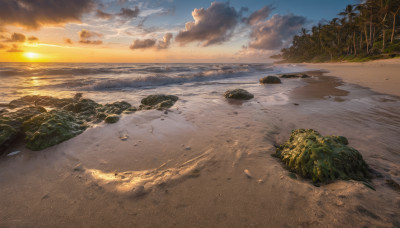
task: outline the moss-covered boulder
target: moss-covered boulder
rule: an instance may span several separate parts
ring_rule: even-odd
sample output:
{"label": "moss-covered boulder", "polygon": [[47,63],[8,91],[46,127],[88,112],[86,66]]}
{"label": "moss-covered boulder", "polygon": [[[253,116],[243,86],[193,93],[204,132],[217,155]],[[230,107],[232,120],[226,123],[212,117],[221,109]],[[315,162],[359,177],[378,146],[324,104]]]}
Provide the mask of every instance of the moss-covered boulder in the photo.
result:
{"label": "moss-covered boulder", "polygon": [[263,78],[262,78],[259,80],[261,84],[280,84],[281,82],[281,81],[278,77],[274,76],[268,76]]}
{"label": "moss-covered boulder", "polygon": [[74,117],[71,113],[63,110],[52,110],[52,111],[45,113],[40,114],[35,116],[28,120],[23,123],[23,130],[26,136],[25,139],[27,148],[34,150],[41,150],[54,145],[58,144],[75,136],[82,133],[87,127],[83,122]]}
{"label": "moss-covered boulder", "polygon": [[177,96],[171,95],[158,94],[156,95],[150,95],[143,99],[141,101],[140,109],[145,110],[156,109],[161,110],[166,109],[172,107],[179,98]]}
{"label": "moss-covered boulder", "polygon": [[69,98],[64,98],[60,99],[49,96],[32,95],[28,95],[18,99],[11,101],[8,106],[11,108],[14,108],[26,106],[44,106],[60,108],[73,102],[73,99]]}
{"label": "moss-covered boulder", "polygon": [[280,158],[285,164],[288,169],[304,177],[311,178],[315,182],[327,182],[338,179],[342,179],[367,180],[370,176],[368,166],[363,159],[361,154],[357,150],[347,146],[348,142],[346,138],[342,136],[321,136],[318,132],[311,129],[299,129],[293,131],[288,141],[277,148],[276,152],[276,156]]}
{"label": "moss-covered boulder", "polygon": [[124,111],[130,108],[131,108],[131,104],[128,103],[124,101],[120,101],[122,102],[115,102],[111,104],[106,104],[105,107],[105,112],[111,114],[120,114]]}
{"label": "moss-covered boulder", "polygon": [[243,89],[236,89],[232,90],[229,90],[224,93],[224,97],[227,98],[231,99],[244,100],[249,100],[255,97],[254,96],[254,95]]}
{"label": "moss-covered boulder", "polygon": [[18,133],[17,129],[8,125],[4,124],[0,124],[0,151],[4,148],[8,146],[9,146],[9,144],[13,142],[13,140],[17,137]]}
{"label": "moss-covered boulder", "polygon": [[118,115],[112,114],[110,115],[109,115],[105,118],[105,122],[109,124],[112,124],[118,122],[120,118],[119,117]]}
{"label": "moss-covered boulder", "polygon": [[22,132],[22,126],[23,122],[27,120],[36,115],[46,112],[46,110],[42,107],[39,106],[35,107],[28,107],[22,108],[16,111],[9,112],[5,112],[0,114],[0,151],[1,151],[11,144]]}

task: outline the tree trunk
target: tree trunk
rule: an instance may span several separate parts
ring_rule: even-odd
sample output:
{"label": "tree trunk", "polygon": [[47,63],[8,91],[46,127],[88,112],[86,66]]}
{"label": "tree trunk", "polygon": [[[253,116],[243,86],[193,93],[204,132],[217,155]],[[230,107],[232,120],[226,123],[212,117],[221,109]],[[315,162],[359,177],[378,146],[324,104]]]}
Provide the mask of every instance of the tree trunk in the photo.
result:
{"label": "tree trunk", "polygon": [[356,44],[356,40],[355,31],[353,33],[353,38],[354,52],[355,57],[357,54]]}
{"label": "tree trunk", "polygon": [[399,9],[394,13],[393,14],[393,25],[391,39],[391,43],[393,43],[395,31],[396,19],[396,17],[400,9]]}
{"label": "tree trunk", "polygon": [[367,54],[369,54],[369,41],[367,35],[367,31],[366,24],[364,27],[365,37],[367,49]]}
{"label": "tree trunk", "polygon": [[373,46],[372,39],[372,15],[371,13],[370,20],[370,37],[369,42],[370,40],[370,45],[368,46]]}
{"label": "tree trunk", "polygon": [[383,38],[382,49],[382,53],[385,48],[385,41],[386,35],[385,37],[386,32],[384,26],[383,27],[382,31],[383,33]]}

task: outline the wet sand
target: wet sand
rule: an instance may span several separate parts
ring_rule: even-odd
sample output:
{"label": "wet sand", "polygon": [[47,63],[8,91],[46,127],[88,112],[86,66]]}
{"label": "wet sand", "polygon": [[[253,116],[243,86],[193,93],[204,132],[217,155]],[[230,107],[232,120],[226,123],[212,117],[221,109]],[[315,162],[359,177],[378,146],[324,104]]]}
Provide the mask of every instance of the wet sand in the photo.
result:
{"label": "wet sand", "polygon": [[326,75],[329,75],[341,78],[345,82],[360,85],[371,89],[374,91],[385,94],[391,94],[396,96],[400,96],[400,58],[390,59],[373,61],[361,63],[329,63],[307,64],[304,65],[312,70],[319,69],[330,72]]}
{"label": "wet sand", "polygon": [[[267,89],[275,85],[260,85],[253,92],[256,98],[246,102],[229,102],[223,98],[224,91],[218,91],[206,97],[181,94],[180,99],[167,113],[154,110],[138,112],[132,115],[125,115],[118,123],[111,125],[99,125],[70,140],[39,152],[32,152],[17,144],[8,149],[7,153],[20,150],[19,154],[10,157],[5,155],[0,158],[0,227],[400,227],[400,194],[385,183],[389,178],[400,183],[400,98],[389,95],[378,94],[368,89],[355,85],[341,83],[338,79],[317,75],[309,79],[283,79],[283,83],[293,80],[298,80],[300,86],[285,92],[272,103]],[[273,145],[288,140],[291,129],[312,128],[324,135],[342,135],[348,138],[351,146],[359,150],[370,167],[379,173],[372,181],[375,191],[356,181],[340,181],[316,187],[309,180],[298,177],[293,180],[277,158],[270,157],[275,150]]]}

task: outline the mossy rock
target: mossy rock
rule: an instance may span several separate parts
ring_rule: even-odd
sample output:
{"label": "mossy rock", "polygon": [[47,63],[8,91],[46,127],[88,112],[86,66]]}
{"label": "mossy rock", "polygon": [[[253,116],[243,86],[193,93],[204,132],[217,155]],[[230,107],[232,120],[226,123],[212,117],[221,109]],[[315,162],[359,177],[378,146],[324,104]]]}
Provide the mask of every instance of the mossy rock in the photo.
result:
{"label": "mossy rock", "polygon": [[34,150],[41,150],[60,143],[76,136],[80,134],[85,130],[87,126],[85,125],[70,113],[66,111],[60,110],[52,110],[52,111],[45,113],[40,114],[35,116],[28,120],[23,123],[23,130],[26,136],[25,139],[27,148]]}
{"label": "mossy rock", "polygon": [[134,107],[131,107],[123,111],[123,113],[127,114],[131,114],[139,110],[137,109],[139,108],[137,108],[133,106]]}
{"label": "mossy rock", "polygon": [[224,96],[225,98],[241,100],[249,100],[255,97],[254,96],[254,95],[243,89],[235,89],[233,90],[229,90],[225,92]]}
{"label": "mossy rock", "polygon": [[6,147],[15,140],[18,134],[18,133],[17,129],[9,125],[4,124],[0,124],[0,150]]}
{"label": "mossy rock", "polygon": [[131,108],[131,104],[128,103],[124,101],[120,101],[122,102],[115,102],[111,104],[106,104],[105,107],[105,112],[111,114],[120,114],[124,111],[130,108]]}
{"label": "mossy rock", "polygon": [[27,120],[36,115],[46,112],[46,110],[42,107],[39,106],[35,107],[26,107],[13,112],[6,112],[0,114],[0,151],[8,146],[21,134],[22,130],[22,126],[23,122]]}
{"label": "mossy rock", "polygon": [[261,84],[280,84],[281,82],[281,81],[278,77],[274,76],[268,76],[263,78],[262,78],[259,80]]}
{"label": "mossy rock", "polygon": [[66,98],[60,99],[49,96],[32,95],[28,95],[18,99],[14,100],[9,103],[9,108],[14,108],[26,106],[44,106],[60,108],[65,106],[73,102],[73,99],[69,98]]}
{"label": "mossy rock", "polygon": [[120,118],[119,117],[118,115],[112,114],[110,115],[109,115],[105,118],[105,122],[109,124],[112,124],[118,122]]}
{"label": "mossy rock", "polygon": [[140,109],[145,110],[156,109],[161,110],[166,109],[172,107],[179,98],[177,96],[171,95],[158,94],[154,95],[150,95],[145,98],[141,100],[141,104]]}
{"label": "mossy rock", "polygon": [[15,127],[22,126],[22,123],[27,120],[36,115],[46,112],[46,109],[40,106],[31,106],[29,107],[25,107],[13,112],[7,112],[0,114],[0,124],[6,124]]}
{"label": "mossy rock", "polygon": [[329,182],[337,179],[341,179],[345,180],[352,179],[361,181],[365,181],[369,179],[370,175],[368,166],[363,159],[361,154],[355,149],[347,146],[348,142],[346,138],[342,136],[321,136],[318,132],[311,129],[299,129],[293,131],[288,141],[277,148],[275,156],[281,159],[289,170],[307,178],[311,178],[313,182]]}

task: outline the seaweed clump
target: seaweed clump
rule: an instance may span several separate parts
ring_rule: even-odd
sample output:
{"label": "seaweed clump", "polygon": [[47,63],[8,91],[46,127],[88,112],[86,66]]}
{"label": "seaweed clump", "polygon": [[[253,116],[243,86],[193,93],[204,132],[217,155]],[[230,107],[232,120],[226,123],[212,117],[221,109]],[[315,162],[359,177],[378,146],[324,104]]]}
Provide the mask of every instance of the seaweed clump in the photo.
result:
{"label": "seaweed clump", "polygon": [[277,148],[275,155],[283,161],[289,170],[307,178],[311,178],[313,182],[329,182],[338,179],[346,180],[351,179],[362,181],[367,181],[370,177],[370,175],[368,166],[363,159],[361,154],[355,149],[347,146],[348,142],[346,138],[342,136],[323,136],[316,131],[311,129],[299,129],[293,131],[288,141]]}
{"label": "seaweed clump", "polygon": [[77,135],[82,133],[87,127],[84,123],[76,118],[69,112],[62,110],[52,110],[52,111],[40,114],[35,116],[28,120],[23,123],[23,130],[26,136],[25,139],[27,148],[34,150],[41,150],[46,148],[60,143],[76,136]]}
{"label": "seaweed clump", "polygon": [[261,84],[281,84],[281,80],[278,77],[274,76],[269,76],[262,78],[259,80]]}
{"label": "seaweed clump", "polygon": [[163,110],[172,107],[179,98],[177,96],[171,95],[158,94],[154,95],[150,95],[145,98],[144,97],[141,101],[140,109],[144,110],[148,110],[152,109]]}
{"label": "seaweed clump", "polygon": [[249,100],[255,97],[254,96],[254,95],[243,89],[235,89],[233,90],[229,90],[225,92],[224,97],[227,98],[241,100]]}

